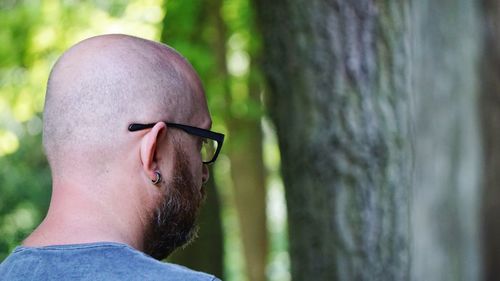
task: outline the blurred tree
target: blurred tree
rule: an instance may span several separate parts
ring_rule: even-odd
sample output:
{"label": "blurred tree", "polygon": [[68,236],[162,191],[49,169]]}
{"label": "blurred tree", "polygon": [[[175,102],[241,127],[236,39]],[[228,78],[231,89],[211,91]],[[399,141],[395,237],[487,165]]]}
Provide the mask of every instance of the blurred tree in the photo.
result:
{"label": "blurred tree", "polygon": [[262,32],[265,58],[264,70],[267,76],[270,90],[269,111],[276,126],[282,159],[282,172],[285,185],[289,223],[292,280],[409,280],[409,173],[411,162],[408,141],[409,54],[408,49],[408,1],[306,1],[302,0],[274,1],[255,0],[258,21]]}
{"label": "blurred tree", "polygon": [[[265,280],[265,271],[267,259],[267,242],[265,192],[265,175],[262,154],[262,136],[260,124],[261,115],[260,100],[260,90],[258,76],[245,59],[251,60],[256,53],[255,35],[252,26],[248,1],[217,1],[168,2],[162,38],[166,42],[182,52],[194,64],[206,86],[207,95],[221,102],[211,106],[215,121],[222,121],[227,125],[228,135],[225,147],[231,163],[231,172],[236,205],[240,224],[247,273],[250,280]],[[229,61],[235,54],[240,61],[236,62],[236,70],[232,72],[228,69]],[[232,45],[228,43],[229,39],[235,41]],[[196,247],[196,243],[190,247]]]}
{"label": "blurred tree", "polygon": [[484,280],[500,280],[500,178],[500,174],[498,170],[500,166],[500,73],[500,2],[492,0],[483,0],[481,3],[481,13],[483,20],[484,47],[482,51],[481,64],[481,100],[480,104],[483,134],[484,180],[484,191],[482,197],[482,236],[483,264]]}
{"label": "blurred tree", "polygon": [[[261,120],[261,106],[260,97],[262,84],[258,78],[258,72],[253,63],[257,55],[256,43],[259,39],[253,28],[252,17],[248,1],[232,1],[230,5],[226,3],[226,9],[230,10],[231,15],[226,15],[226,21],[222,16],[222,0],[212,1],[212,13],[215,17],[216,35],[213,47],[216,56],[218,76],[223,79],[225,100],[228,106],[225,116],[231,138],[229,142],[229,156],[231,163],[231,173],[237,210],[241,229],[247,275],[251,281],[266,281],[266,268],[268,244],[266,222],[266,202],[265,173],[263,159]],[[233,69],[233,73],[228,69],[229,63],[227,59],[245,60],[244,56],[248,57],[248,66],[242,65],[247,63],[243,61],[239,61],[241,69]],[[232,45],[227,41],[232,40]]]}
{"label": "blurred tree", "polygon": [[476,20],[476,7],[472,0],[444,1],[422,0],[412,4],[413,57],[413,115],[414,125],[412,137],[414,141],[414,174],[412,204],[412,250],[412,280],[478,280],[479,267],[478,234],[478,216],[479,172],[480,162],[478,120],[476,116],[477,94],[476,86],[477,42],[479,42]]}

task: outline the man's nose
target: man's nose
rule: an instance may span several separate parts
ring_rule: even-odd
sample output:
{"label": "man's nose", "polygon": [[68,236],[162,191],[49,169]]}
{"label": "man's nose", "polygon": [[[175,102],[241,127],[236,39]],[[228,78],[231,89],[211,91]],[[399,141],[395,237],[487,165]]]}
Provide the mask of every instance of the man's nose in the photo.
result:
{"label": "man's nose", "polygon": [[209,177],[209,172],[208,165],[206,164],[201,164],[203,165],[202,170],[202,179],[203,183],[206,183],[208,181]]}

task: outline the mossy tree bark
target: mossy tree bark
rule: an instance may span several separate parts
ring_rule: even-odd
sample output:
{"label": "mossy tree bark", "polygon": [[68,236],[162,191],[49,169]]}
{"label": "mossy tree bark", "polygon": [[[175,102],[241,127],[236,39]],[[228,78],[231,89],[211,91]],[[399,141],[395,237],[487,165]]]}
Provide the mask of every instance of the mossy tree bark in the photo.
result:
{"label": "mossy tree bark", "polygon": [[268,108],[276,127],[282,158],[282,173],[285,186],[289,221],[290,254],[293,280],[409,280],[409,174],[411,158],[407,135],[409,114],[408,105],[409,88],[408,53],[408,1],[360,1],[338,0],[330,1],[280,0],[274,1],[254,0],[257,18],[263,36],[264,54],[264,67],[270,91]]}

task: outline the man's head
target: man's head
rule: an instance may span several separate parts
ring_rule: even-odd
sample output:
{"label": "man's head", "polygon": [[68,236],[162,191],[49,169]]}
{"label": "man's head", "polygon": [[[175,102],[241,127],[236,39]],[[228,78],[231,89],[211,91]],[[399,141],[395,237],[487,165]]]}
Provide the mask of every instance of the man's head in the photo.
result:
{"label": "man's head", "polygon": [[[203,196],[202,183],[208,179],[208,168],[203,165],[200,152],[202,138],[169,126],[163,121],[184,124],[209,130],[211,122],[201,82],[190,64],[172,48],[162,44],[126,35],[104,35],[85,40],[72,47],[58,60],[51,73],[48,84],[44,113],[43,144],[52,170],[53,184],[53,194],[60,194],[58,198],[64,199],[65,194],[73,194],[72,189],[83,195],[81,201],[102,209],[103,214],[113,214],[121,227],[132,221],[141,221],[142,233],[130,235],[142,235],[142,249],[157,258],[162,258],[194,236],[194,221]],[[129,131],[128,126],[133,123],[152,124],[145,130]],[[151,184],[161,176],[159,184]]]}

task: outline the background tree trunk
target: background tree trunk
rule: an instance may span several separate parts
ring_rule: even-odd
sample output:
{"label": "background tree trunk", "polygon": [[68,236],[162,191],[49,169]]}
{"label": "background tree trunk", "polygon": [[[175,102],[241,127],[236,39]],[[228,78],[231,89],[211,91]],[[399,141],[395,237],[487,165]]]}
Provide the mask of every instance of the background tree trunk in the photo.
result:
{"label": "background tree trunk", "polygon": [[242,233],[242,240],[244,249],[246,269],[250,280],[255,281],[262,281],[266,280],[266,267],[268,244],[266,222],[266,188],[262,154],[262,133],[259,119],[254,120],[250,119],[232,119],[229,125],[233,137],[230,154],[232,178],[234,185],[235,200]]}
{"label": "background tree trunk", "polygon": [[492,0],[482,0],[482,10],[484,29],[484,45],[481,66],[482,64],[481,78],[482,92],[480,105],[483,129],[483,133],[484,177],[484,186],[482,210],[482,233],[484,265],[483,268],[484,276],[484,280],[500,280],[500,174],[499,170],[500,164],[500,49],[500,2]]}
{"label": "background tree trunk", "polygon": [[276,126],[282,159],[282,172],[285,186],[288,211],[292,280],[409,280],[409,197],[409,180],[410,156],[407,140],[409,79],[408,64],[407,1],[351,1],[347,0],[325,1],[286,0],[273,1],[255,0],[258,21],[263,34],[265,61],[264,69],[267,76],[270,90],[269,111]]}
{"label": "background tree trunk", "polygon": [[[260,89],[249,71],[246,77],[235,77],[227,70],[229,51],[227,45],[229,38],[236,32],[252,32],[252,22],[248,22],[242,19],[237,23],[233,23],[222,16],[225,2],[221,0],[214,1],[183,1],[169,3],[164,23],[164,29],[162,39],[176,47],[189,58],[190,52],[198,56],[204,56],[207,61],[206,65],[195,66],[205,84],[208,97],[219,98],[219,108],[212,108],[214,125],[221,125],[216,123],[222,121],[226,124],[228,132],[223,151],[229,158],[231,165],[231,175],[235,205],[237,211],[246,270],[249,280],[256,281],[265,281],[266,275],[267,250],[266,203],[265,173],[262,154],[262,134],[260,124],[261,114]],[[243,103],[249,107],[248,112],[237,112],[233,95],[237,94],[232,86],[237,78],[240,86],[238,90],[242,89],[241,84],[248,92],[244,100],[238,102]],[[176,11],[183,11],[182,16],[188,14],[189,18],[176,17]],[[243,4],[232,2],[232,12]],[[195,243],[187,249],[197,247],[204,249],[204,245]],[[255,55],[249,47],[246,51],[251,56]],[[197,268],[195,264],[185,263]],[[189,26],[191,30],[182,30]],[[185,13],[188,8],[191,13]],[[206,263],[200,259],[201,264]],[[233,25],[239,25],[236,29]],[[200,50],[206,52],[200,54]]]}
{"label": "background tree trunk", "polygon": [[414,126],[412,137],[415,141],[414,152],[415,158],[412,213],[413,233],[412,280],[475,280],[479,279],[478,222],[479,167],[480,167],[478,119],[476,115],[477,96],[476,85],[476,73],[478,32],[475,20],[476,12],[474,1],[462,0],[423,0],[412,2],[413,53],[414,89],[412,98],[413,102]]}
{"label": "background tree trunk", "polygon": [[[266,270],[268,243],[266,221],[266,188],[263,158],[260,104],[260,87],[250,72],[245,85],[248,95],[246,102],[249,106],[255,105],[260,109],[256,114],[248,113],[244,114],[235,112],[234,101],[232,97],[231,77],[228,71],[227,64],[228,51],[226,46],[228,38],[228,27],[221,15],[222,0],[211,1],[216,30],[215,42],[213,46],[216,57],[218,75],[224,85],[224,95],[227,106],[225,113],[225,117],[229,132],[227,144],[229,157],[231,164],[231,175],[236,206],[241,232],[241,238],[244,251],[245,265],[248,278],[253,281],[266,281]],[[250,53],[252,59],[255,54]]]}

